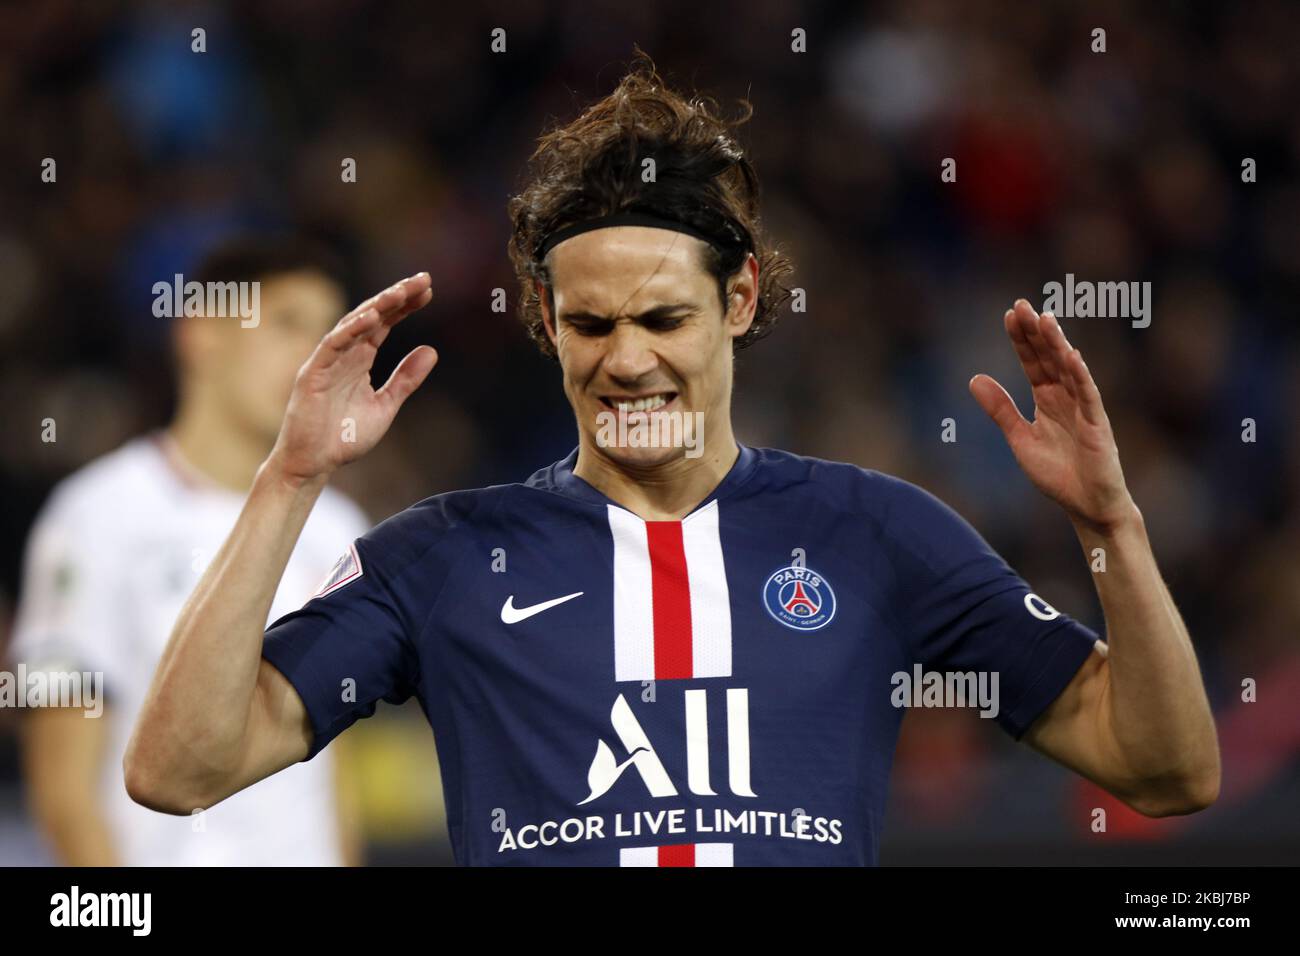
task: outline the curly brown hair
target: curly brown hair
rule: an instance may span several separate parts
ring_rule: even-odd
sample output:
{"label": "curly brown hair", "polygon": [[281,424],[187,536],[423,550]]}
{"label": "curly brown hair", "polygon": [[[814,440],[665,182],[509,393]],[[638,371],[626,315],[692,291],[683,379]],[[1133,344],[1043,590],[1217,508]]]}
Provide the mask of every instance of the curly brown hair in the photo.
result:
{"label": "curly brown hair", "polygon": [[[543,353],[554,359],[555,351],[545,332],[537,280],[546,291],[551,310],[554,302],[548,255],[538,255],[544,242],[556,230],[593,218],[622,213],[646,213],[682,223],[709,237],[701,264],[717,281],[720,300],[725,313],[727,280],[754,254],[759,266],[758,301],[752,326],[734,342],[734,350],[742,349],[768,334],[776,323],[778,310],[792,295],[783,282],[793,271],[792,262],[765,239],[760,226],[758,177],[751,162],[730,133],[752,117],[752,105],[741,99],[744,112],[732,122],[721,118],[715,99],[696,95],[688,100],[666,86],[647,55],[636,47],[633,62],[613,93],[591,105],[570,124],[543,133],[529,162],[529,182],[506,206],[513,228],[507,249],[521,287],[519,318]],[[655,182],[644,182],[640,174],[643,158],[654,158]]]}

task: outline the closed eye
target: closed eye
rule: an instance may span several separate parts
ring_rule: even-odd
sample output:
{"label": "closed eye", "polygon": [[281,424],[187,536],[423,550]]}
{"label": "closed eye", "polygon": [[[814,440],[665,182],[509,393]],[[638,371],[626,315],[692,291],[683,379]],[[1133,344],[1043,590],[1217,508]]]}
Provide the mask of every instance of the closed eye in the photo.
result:
{"label": "closed eye", "polygon": [[567,317],[563,320],[569,324],[577,334],[584,336],[601,336],[608,335],[613,329],[614,323],[607,319],[602,319],[595,317],[574,317]]}
{"label": "closed eye", "polygon": [[[694,306],[684,303],[676,303],[657,307],[639,315],[632,317],[633,321],[653,332],[668,332],[680,327],[684,322],[698,311]],[[582,312],[561,314],[561,321],[569,324],[580,336],[604,336],[613,331],[615,320],[605,317]]]}
{"label": "closed eye", "polygon": [[649,319],[643,319],[640,324],[653,331],[670,331],[681,326],[685,320],[685,316],[674,316],[670,317]]}

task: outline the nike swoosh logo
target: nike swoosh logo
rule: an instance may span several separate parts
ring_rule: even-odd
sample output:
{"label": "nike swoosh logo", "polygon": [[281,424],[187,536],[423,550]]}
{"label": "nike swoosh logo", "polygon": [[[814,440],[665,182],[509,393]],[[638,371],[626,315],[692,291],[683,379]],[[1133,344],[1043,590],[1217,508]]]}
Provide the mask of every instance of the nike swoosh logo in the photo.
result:
{"label": "nike swoosh logo", "polygon": [[585,592],[576,592],[568,595],[523,608],[514,608],[513,603],[513,595],[508,597],[501,610],[501,621],[507,624],[517,623],[572,599],[581,596]]}

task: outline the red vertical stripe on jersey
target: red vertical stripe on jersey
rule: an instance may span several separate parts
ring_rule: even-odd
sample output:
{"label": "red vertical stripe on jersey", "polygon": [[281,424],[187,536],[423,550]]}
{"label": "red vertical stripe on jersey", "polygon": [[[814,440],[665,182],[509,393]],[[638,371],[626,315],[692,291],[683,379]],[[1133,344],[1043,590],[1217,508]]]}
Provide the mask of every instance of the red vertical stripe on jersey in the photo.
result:
{"label": "red vertical stripe on jersey", "polygon": [[678,845],[659,846],[658,851],[658,867],[695,867],[695,847],[693,843],[692,844]]}
{"label": "red vertical stripe on jersey", "polygon": [[689,582],[681,521],[646,521],[646,528],[651,567],[655,670],[656,679],[680,679],[693,677],[693,662]]}

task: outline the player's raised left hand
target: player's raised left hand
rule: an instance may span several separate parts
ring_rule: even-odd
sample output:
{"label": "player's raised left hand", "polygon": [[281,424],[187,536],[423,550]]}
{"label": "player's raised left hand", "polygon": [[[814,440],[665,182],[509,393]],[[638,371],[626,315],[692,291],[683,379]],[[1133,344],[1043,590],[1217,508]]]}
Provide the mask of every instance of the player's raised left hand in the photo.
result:
{"label": "player's raised left hand", "polygon": [[1095,383],[1078,349],[1072,349],[1055,317],[1049,313],[1039,314],[1022,298],[1004,316],[1005,327],[1031,385],[1035,405],[1034,420],[1027,422],[1006,390],[990,376],[978,373],[969,383],[971,393],[1004,434],[1020,467],[1039,490],[1060,504],[1074,521],[1105,535],[1137,513],[1125,483],[1112,430]]}

